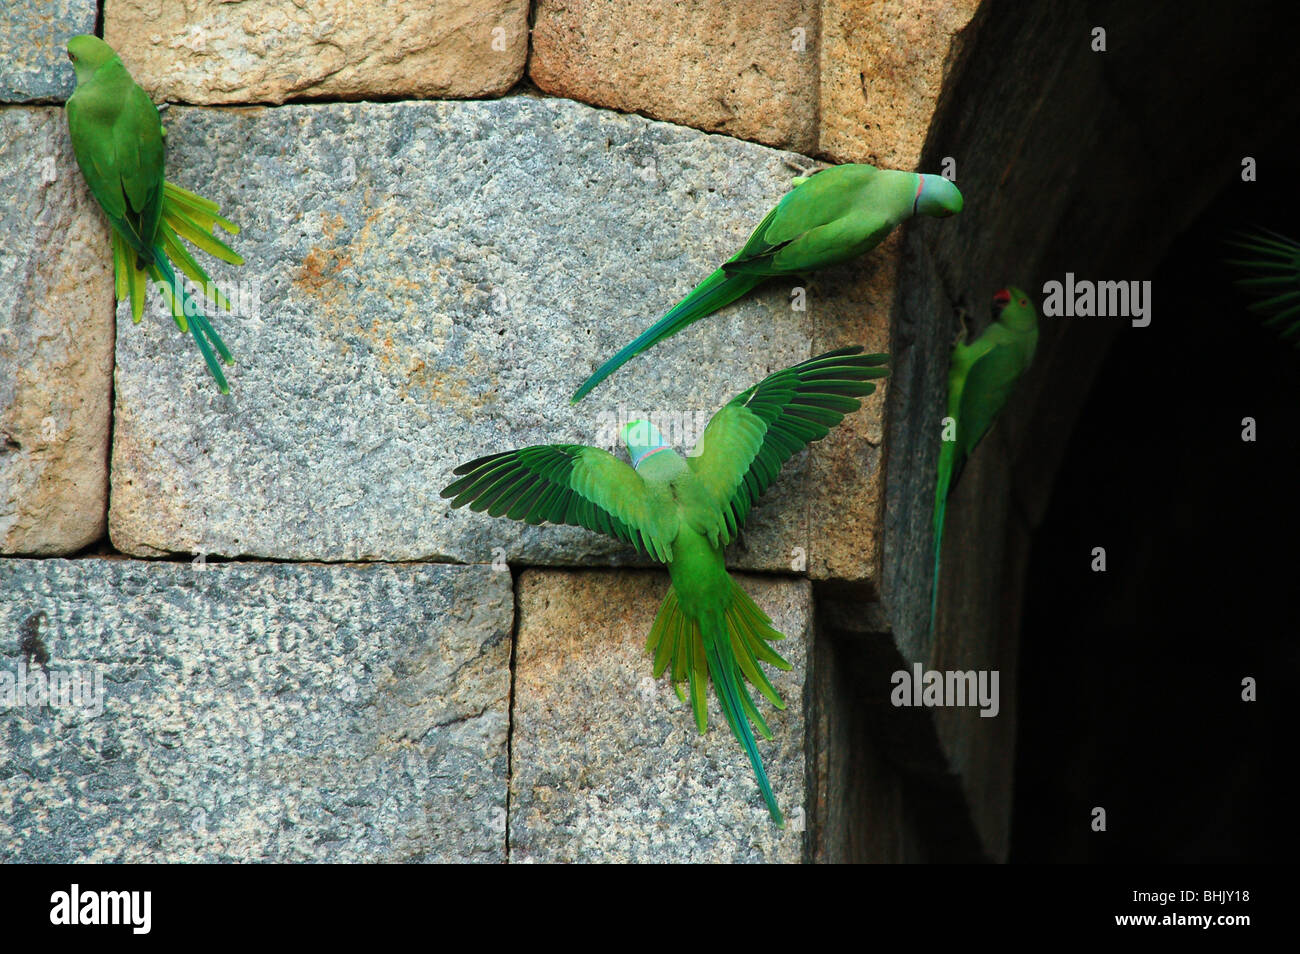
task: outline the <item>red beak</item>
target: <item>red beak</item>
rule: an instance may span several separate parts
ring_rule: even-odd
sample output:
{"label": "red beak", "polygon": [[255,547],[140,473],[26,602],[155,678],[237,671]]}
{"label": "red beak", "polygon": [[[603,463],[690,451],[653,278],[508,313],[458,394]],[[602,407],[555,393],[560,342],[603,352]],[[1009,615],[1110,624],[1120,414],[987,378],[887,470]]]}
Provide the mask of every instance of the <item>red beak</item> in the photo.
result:
{"label": "red beak", "polygon": [[1011,301],[1011,292],[1007,289],[1002,289],[995,293],[993,300],[993,311],[995,316],[999,314]]}

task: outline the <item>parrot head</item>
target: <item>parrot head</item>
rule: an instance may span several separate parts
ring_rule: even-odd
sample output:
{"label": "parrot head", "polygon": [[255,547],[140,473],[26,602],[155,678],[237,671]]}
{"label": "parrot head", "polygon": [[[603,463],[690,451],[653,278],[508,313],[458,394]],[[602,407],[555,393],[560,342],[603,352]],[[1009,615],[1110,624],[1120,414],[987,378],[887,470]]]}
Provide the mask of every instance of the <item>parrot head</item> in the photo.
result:
{"label": "parrot head", "polygon": [[963,198],[960,192],[952,182],[940,175],[923,174],[918,176],[917,190],[914,200],[913,215],[918,213],[933,217],[946,217],[959,213],[963,207]]}
{"label": "parrot head", "polygon": [[1018,287],[1011,286],[1000,290],[993,297],[993,311],[994,319],[1015,330],[1027,330],[1037,324],[1037,312],[1028,295]]}
{"label": "parrot head", "polygon": [[117,56],[114,50],[102,40],[92,35],[79,35],[71,38],[67,44],[67,54],[74,67],[78,84],[88,79],[102,66]]}
{"label": "parrot head", "polygon": [[622,437],[634,467],[639,469],[641,463],[653,454],[669,448],[658,429],[649,421],[641,420],[634,420],[625,425],[622,432]]}

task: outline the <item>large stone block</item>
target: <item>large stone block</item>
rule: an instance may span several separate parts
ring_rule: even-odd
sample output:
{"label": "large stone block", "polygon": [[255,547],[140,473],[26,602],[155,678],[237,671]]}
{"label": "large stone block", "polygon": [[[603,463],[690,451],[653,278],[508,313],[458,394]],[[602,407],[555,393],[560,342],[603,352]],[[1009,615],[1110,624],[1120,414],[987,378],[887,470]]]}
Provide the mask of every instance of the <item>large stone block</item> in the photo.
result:
{"label": "large stone block", "polygon": [[377,97],[429,97],[468,98],[503,94],[521,78],[528,50],[527,0],[334,0],[326,5],[275,0],[184,0],[105,0],[104,35],[142,86],[157,98],[200,104],[279,103],[302,97],[372,98]]}
{"label": "large stone block", "polygon": [[76,551],[101,537],[105,531],[108,491],[108,459],[114,328],[110,245],[107,225],[75,166],[62,109],[17,107],[0,110],[0,180],[7,183],[0,201],[0,553],[58,554]]}
{"label": "large stone block", "polygon": [[776,647],[794,667],[789,673],[767,670],[788,708],[777,712],[763,699],[757,701],[775,737],[758,745],[788,825],[783,831],[772,826],[747,759],[710,694],[709,732],[699,736],[688,704],[680,701],[664,679],[654,681],[644,641],[667,588],[667,573],[528,571],[520,577],[513,722],[510,833],[512,861],[702,862],[801,861],[804,836],[806,776],[803,690],[807,640],[811,638],[812,592],[807,582],[743,576],[739,581],[788,637]]}
{"label": "large stone block", "polygon": [[71,36],[94,32],[98,6],[96,0],[9,0],[0,7],[0,102],[64,101],[74,88],[74,74],[66,58],[66,42]]}
{"label": "large stone block", "polygon": [[[0,663],[0,695],[4,740],[0,748],[0,861],[97,862],[332,861],[504,861],[510,641],[513,607],[510,574],[481,566],[210,564],[100,560],[0,560],[0,626],[5,648]],[[46,613],[40,633],[49,652],[48,679],[82,679],[84,705],[42,704],[31,688],[43,672],[17,652],[17,637],[30,613]],[[21,678],[28,695],[14,699]]]}
{"label": "large stone block", "polygon": [[887,168],[916,168],[946,81],[964,49],[965,33],[983,0],[825,0],[821,4],[819,100],[820,108],[819,152],[838,161],[867,162]]}
{"label": "large stone block", "polygon": [[648,4],[625,0],[540,0],[536,4],[529,74],[542,90],[558,95],[808,153],[816,149],[818,3],[814,0],[758,0],[742,4],[715,0],[701,3]]}
{"label": "large stone block", "polygon": [[[236,356],[230,397],[217,395],[191,342],[161,317],[119,325],[110,535],[119,549],[139,556],[178,551],[295,559],[429,559],[574,564],[631,560],[623,546],[580,528],[531,527],[449,508],[438,495],[457,464],[486,453],[542,442],[613,444],[622,418],[657,414],[668,438],[688,449],[715,408],[764,376],[844,338],[884,348],[889,304],[864,293],[873,272],[857,264],[818,275],[807,284],[807,311],[791,310],[791,283],[775,283],[638,358],[575,408],[567,400],[587,374],[729,256],[790,184],[789,153],[559,100],[519,96],[484,102],[288,106],[276,109],[169,110],[169,162],[177,181],[219,201],[244,228],[236,243],[249,262],[241,268],[213,267],[218,282],[255,284],[245,315],[216,320]],[[860,461],[839,484],[833,467],[812,482],[808,454],[796,458],[754,513],[732,559],[741,566],[788,572],[833,565],[847,576],[872,577],[877,499],[862,488],[881,429],[883,393],[876,393],[856,416],[869,435],[836,451]],[[842,515],[853,532],[835,532],[830,512]]]}

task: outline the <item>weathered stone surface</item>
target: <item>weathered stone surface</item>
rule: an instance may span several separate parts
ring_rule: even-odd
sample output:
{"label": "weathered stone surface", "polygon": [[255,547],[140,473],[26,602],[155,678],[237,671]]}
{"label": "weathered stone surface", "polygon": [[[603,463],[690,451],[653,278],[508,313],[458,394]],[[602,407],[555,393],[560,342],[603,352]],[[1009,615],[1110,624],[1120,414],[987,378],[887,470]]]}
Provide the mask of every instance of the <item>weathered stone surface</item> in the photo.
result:
{"label": "weathered stone surface", "polygon": [[0,111],[0,180],[6,183],[0,202],[0,553],[58,554],[76,551],[104,535],[108,495],[108,457],[114,328],[111,262],[108,229],[75,164],[61,108],[12,107]]}
{"label": "weathered stone surface", "polygon": [[[271,110],[169,110],[169,157],[174,179],[219,201],[244,228],[236,243],[249,264],[212,269],[217,281],[258,283],[257,315],[217,320],[237,357],[229,398],[216,394],[191,343],[162,318],[120,323],[110,533],[119,550],[141,555],[173,551],[302,559],[437,559],[570,564],[629,559],[629,550],[581,528],[533,527],[449,508],[438,496],[457,464],[485,453],[536,443],[615,441],[619,416],[659,414],[670,438],[687,448],[714,410],[740,390],[839,336],[883,348],[886,310],[864,293],[872,274],[853,264],[807,282],[807,311],[790,309],[790,284],[775,284],[658,346],[573,408],[567,398],[590,370],[675,302],[736,248],[789,183],[788,153],[558,100],[520,96],[485,102],[289,106]],[[826,565],[866,577],[874,539],[877,502],[857,483],[809,482],[808,454],[793,461],[753,515],[732,559],[742,566],[796,573]],[[856,416],[878,444],[884,398],[877,392]],[[824,513],[844,514],[853,533],[835,533]],[[858,440],[840,452],[869,460],[874,450]]]}
{"label": "weathered stone surface", "polygon": [[97,13],[97,0],[7,0],[0,8],[0,102],[63,101],[70,95],[74,86],[74,73],[66,58],[65,42],[73,35],[93,32]]}
{"label": "weathered stone surface", "polygon": [[577,572],[528,570],[520,577],[513,722],[510,837],[512,861],[700,862],[801,861],[805,824],[804,665],[813,616],[809,583],[747,576],[739,581],[788,637],[777,647],[794,669],[768,673],[788,707],[780,712],[759,701],[775,738],[758,743],[778,800],[788,819],[784,832],[772,826],[748,762],[710,695],[710,729],[703,738],[697,733],[688,703],[681,702],[665,680],[654,681],[644,641],[667,588],[667,574],[629,571]]}
{"label": "weathered stone surface", "polygon": [[701,3],[649,4],[625,0],[537,0],[529,75],[542,90],[562,96],[809,153],[816,149],[818,3],[814,0],[757,0],[743,4],[714,0]]}
{"label": "weathered stone surface", "polygon": [[513,86],[522,75],[528,50],[527,0],[339,0],[323,5],[275,0],[184,0],[105,0],[104,34],[136,79],[156,98],[200,104],[277,103],[308,96],[353,99],[391,96],[460,98],[499,95]]}
{"label": "weathered stone surface", "polygon": [[964,45],[965,31],[983,0],[823,0],[821,7],[819,152],[838,161],[870,162],[887,168],[916,168],[945,82]]}
{"label": "weathered stone surface", "polygon": [[[143,563],[124,559],[38,560],[0,560],[0,706],[4,724],[0,761],[0,861],[91,862],[332,861],[504,861],[511,602],[511,576],[486,567]],[[9,704],[24,663],[15,637],[28,615],[39,610],[49,617],[42,629],[50,674],[77,674],[102,691],[101,706],[42,706]]]}
{"label": "weathered stone surface", "polygon": [[[832,581],[870,598],[877,595],[881,561],[881,528],[885,469],[882,464],[883,414],[890,390],[888,379],[883,379],[876,392],[865,399],[863,409],[846,417],[818,446],[810,460],[808,486],[826,491],[816,494],[808,511],[809,529],[808,574],[816,579]],[[891,352],[887,323],[880,320],[891,313],[896,292],[899,233],[893,234],[869,255],[845,268],[819,273],[809,278],[809,292],[823,309],[826,302],[855,302],[858,309],[838,320],[815,323],[812,351],[816,353],[859,344],[869,352]],[[927,220],[906,227],[925,229],[939,224]]]}
{"label": "weathered stone surface", "polygon": [[857,634],[837,633],[822,624],[828,608],[835,611],[835,601],[819,600],[817,607],[818,626],[808,656],[805,686],[809,760],[808,828],[805,857],[813,863],[911,862],[918,859],[913,845],[916,824],[897,764],[885,757],[878,740],[879,708],[871,704],[872,684],[864,675],[871,670],[862,662],[868,642]]}

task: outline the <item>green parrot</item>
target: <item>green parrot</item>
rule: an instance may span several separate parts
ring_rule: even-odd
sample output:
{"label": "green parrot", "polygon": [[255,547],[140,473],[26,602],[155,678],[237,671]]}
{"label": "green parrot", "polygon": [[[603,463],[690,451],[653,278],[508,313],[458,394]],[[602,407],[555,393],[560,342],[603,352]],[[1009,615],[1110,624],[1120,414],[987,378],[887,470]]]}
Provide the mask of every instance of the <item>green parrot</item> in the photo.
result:
{"label": "green parrot", "polygon": [[1038,315],[1033,303],[1022,289],[1011,287],[996,292],[993,301],[994,321],[971,343],[959,341],[953,347],[950,359],[944,440],[941,445],[933,515],[934,563],[930,625],[933,630],[937,605],[941,545],[948,497],[955,486],[967,461],[1007,402],[1015,386],[1032,361],[1038,338]]}
{"label": "green parrot", "polygon": [[602,365],[575,392],[570,403],[577,403],[624,363],[696,321],[737,300],[769,277],[803,273],[849,261],[877,247],[896,226],[917,214],[943,218],[960,212],[964,201],[956,185],[941,176],[880,169],[864,164],[844,164],[793,179],[795,187],[765,216],[741,250],[710,275],[660,319]]}
{"label": "green parrot", "polygon": [[79,34],[68,41],[67,52],[76,72],[76,87],[65,107],[72,146],[85,180],[112,227],[116,295],[120,301],[129,295],[134,323],[141,321],[148,277],[157,283],[181,332],[190,330],[222,394],[230,390],[212,349],[229,365],[233,357],[204,314],[201,303],[188,296],[171,263],[200,287],[215,306],[229,310],[230,304],[181,242],[181,237],[223,261],[238,265],[244,260],[212,233],[215,224],[235,235],[240,229],[219,215],[218,205],[164,180],[164,134],[158,110],[143,89],[136,84],[112,48],[97,37]]}
{"label": "green parrot", "polygon": [[785,825],[759,754],[750,722],[768,739],[772,737],[745,684],[746,679],[779,710],[785,706],[759,667],[760,661],[784,670],[791,667],[768,643],[785,637],[725,570],[724,552],[761,494],[775,481],[783,464],[805,445],[821,439],[876,388],[873,380],[888,375],[887,356],[850,348],[830,352],[777,372],[734,398],[712,417],[693,452],[684,458],[673,450],[649,421],[632,421],[621,432],[632,466],[601,449],[579,445],[542,445],[481,457],[455,469],[456,481],[440,492],[452,505],[537,525],[545,521],[586,527],[632,544],[668,567],[672,584],[646,639],[656,679],[671,666],[671,682],[682,700],[686,682],[698,731],[707,730],[706,684],[711,680],[727,722],[746,752],[771,817],[778,826]]}
{"label": "green parrot", "polygon": [[1300,242],[1270,230],[1260,229],[1230,241],[1230,245],[1251,254],[1250,258],[1229,260],[1229,264],[1245,268],[1253,273],[1250,277],[1237,279],[1235,283],[1258,299],[1247,306],[1248,310],[1264,316],[1263,326],[1275,329],[1284,340],[1293,339],[1296,347],[1300,348]]}

